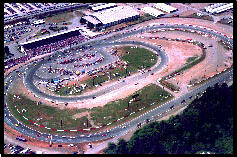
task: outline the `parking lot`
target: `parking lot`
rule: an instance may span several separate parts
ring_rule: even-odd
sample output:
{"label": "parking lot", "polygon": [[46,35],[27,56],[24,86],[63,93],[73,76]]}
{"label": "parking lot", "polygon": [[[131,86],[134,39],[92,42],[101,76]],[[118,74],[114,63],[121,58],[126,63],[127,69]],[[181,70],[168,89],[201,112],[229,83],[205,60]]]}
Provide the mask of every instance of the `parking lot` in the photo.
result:
{"label": "parking lot", "polygon": [[76,7],[85,6],[88,4],[74,3],[4,3],[4,23],[8,23],[12,21],[21,19],[25,17],[31,17],[49,12],[59,11],[62,10],[75,8]]}
{"label": "parking lot", "polygon": [[103,56],[100,52],[94,51],[90,51],[86,50],[84,51],[76,50],[73,52],[68,53],[65,55],[58,55],[58,58],[52,59],[53,63],[50,62],[45,64],[39,68],[36,72],[36,76],[43,79],[50,79],[60,77],[62,76],[67,77],[71,74],[75,76],[76,76],[76,74],[77,70],[79,74],[83,73],[83,71],[87,71],[87,72],[94,68],[96,65],[102,62],[104,57]]}
{"label": "parking lot", "polygon": [[36,153],[32,151],[31,148],[27,147],[28,148],[24,148],[18,145],[14,145],[10,143],[9,144],[5,144],[4,142],[4,154],[34,154]]}

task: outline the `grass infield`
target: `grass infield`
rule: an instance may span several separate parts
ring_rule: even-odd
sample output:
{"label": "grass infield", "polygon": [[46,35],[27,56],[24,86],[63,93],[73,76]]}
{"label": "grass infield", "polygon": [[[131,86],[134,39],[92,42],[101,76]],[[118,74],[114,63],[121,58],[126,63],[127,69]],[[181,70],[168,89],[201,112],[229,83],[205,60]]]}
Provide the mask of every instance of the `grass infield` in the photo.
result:
{"label": "grass infield", "polygon": [[[114,126],[118,124],[113,122],[120,118],[125,117],[118,122],[120,123],[124,122],[131,118],[139,115],[143,112],[147,111],[173,98],[173,95],[164,90],[160,87],[154,84],[150,84],[139,90],[134,93],[126,98],[111,102],[107,104],[102,107],[95,107],[91,109],[85,109],[87,108],[79,109],[67,109],[61,110],[55,107],[47,106],[43,104],[37,105],[37,102],[31,100],[23,95],[19,95],[20,99],[15,97],[13,93],[9,93],[7,97],[7,103],[12,114],[17,119],[22,123],[34,129],[44,132],[51,133],[55,133],[55,131],[41,127],[42,126],[46,126],[49,128],[55,129],[78,130],[87,128],[87,115],[79,118],[74,119],[73,115],[87,111],[89,111],[90,115],[90,120],[93,120],[94,124],[99,126],[107,124],[112,122]],[[33,124],[25,119],[17,112],[16,107],[25,117],[41,126],[37,126]],[[133,101],[132,95],[139,94],[135,101]],[[92,127],[89,120],[88,124],[88,128]],[[25,108],[26,112],[21,111]],[[133,112],[136,112],[132,115],[129,115]],[[153,103],[153,106],[149,105]],[[61,119],[62,121],[62,127],[61,124]],[[142,110],[142,112],[138,111]]]}

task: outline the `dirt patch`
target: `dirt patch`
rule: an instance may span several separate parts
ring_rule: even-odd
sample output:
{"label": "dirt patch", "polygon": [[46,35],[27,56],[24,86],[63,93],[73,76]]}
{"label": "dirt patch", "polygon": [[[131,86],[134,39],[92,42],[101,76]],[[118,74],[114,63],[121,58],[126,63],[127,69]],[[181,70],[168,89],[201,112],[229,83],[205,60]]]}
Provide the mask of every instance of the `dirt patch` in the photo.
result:
{"label": "dirt patch", "polygon": [[90,113],[88,111],[84,111],[86,112],[83,112],[72,115],[72,119],[75,119],[80,118],[84,116],[86,116]]}
{"label": "dirt patch", "polygon": [[82,117],[87,116],[89,122],[92,126],[93,127],[97,127],[97,125],[95,125],[93,120],[90,119],[90,112],[88,111],[84,111],[86,112],[83,112],[72,115],[72,119],[77,119]]}
{"label": "dirt patch", "polygon": [[127,54],[123,47],[125,46],[121,46],[113,48],[113,51],[117,51],[117,55],[120,56],[126,55]]}
{"label": "dirt patch", "polygon": [[201,10],[202,8],[203,10],[205,6],[206,7],[210,5],[211,4],[213,3],[191,3],[189,6],[193,8]]}
{"label": "dirt patch", "polygon": [[128,25],[124,23],[122,23],[108,28],[107,28],[105,32],[109,32],[117,29],[122,27],[126,27]]}
{"label": "dirt patch", "polygon": [[197,12],[197,10],[190,9],[183,5],[178,3],[173,3],[172,6],[180,10],[185,10],[181,13],[179,13],[179,16],[185,16],[190,15]]}
{"label": "dirt patch", "polygon": [[223,24],[215,23],[214,22],[200,19],[190,18],[161,18],[159,19],[150,21],[142,23],[140,26],[141,27],[143,27],[150,24],[155,23],[165,23],[170,24],[174,23],[181,24],[189,24],[201,26],[213,29],[219,32],[226,34],[228,36],[233,36],[233,27],[229,26]]}
{"label": "dirt patch", "polygon": [[65,21],[68,21],[72,19],[73,17],[74,19],[74,15],[73,12],[65,12],[65,13],[52,16],[53,17],[47,17],[44,19],[46,24],[53,23],[57,23]]}
{"label": "dirt patch", "polygon": [[[169,61],[167,69],[168,69],[167,74],[181,67],[185,64],[188,57],[191,57],[195,55],[201,56],[201,51],[200,47],[197,46],[189,43],[186,43],[174,41],[169,41],[161,39],[154,39],[156,40],[145,38],[139,38],[139,35],[137,39],[138,40],[144,42],[149,42],[147,43],[158,45],[162,45],[162,50],[163,48],[169,58]],[[165,36],[171,38],[176,38],[177,36],[176,32],[170,32],[170,31],[165,33],[159,34],[160,33],[149,34],[152,36],[158,36],[160,37]],[[126,40],[134,40],[133,37],[129,37],[131,38],[127,38]],[[181,38],[187,39],[184,35],[179,38],[183,39]]]}

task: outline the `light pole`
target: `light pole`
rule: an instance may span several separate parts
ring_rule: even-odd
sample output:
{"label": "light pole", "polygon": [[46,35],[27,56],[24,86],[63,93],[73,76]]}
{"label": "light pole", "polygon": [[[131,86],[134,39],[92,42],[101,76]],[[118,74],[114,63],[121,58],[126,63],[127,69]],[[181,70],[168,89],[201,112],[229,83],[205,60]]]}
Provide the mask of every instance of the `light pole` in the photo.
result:
{"label": "light pole", "polygon": [[88,127],[88,117],[87,119],[87,129]]}
{"label": "light pole", "polygon": [[50,142],[49,147],[52,147],[52,134],[50,137]]}
{"label": "light pole", "polygon": [[127,69],[126,65],[124,66],[125,72],[125,77],[127,74]]}
{"label": "light pole", "polygon": [[93,87],[94,85],[94,81],[95,77],[93,76],[92,80],[93,78]]}

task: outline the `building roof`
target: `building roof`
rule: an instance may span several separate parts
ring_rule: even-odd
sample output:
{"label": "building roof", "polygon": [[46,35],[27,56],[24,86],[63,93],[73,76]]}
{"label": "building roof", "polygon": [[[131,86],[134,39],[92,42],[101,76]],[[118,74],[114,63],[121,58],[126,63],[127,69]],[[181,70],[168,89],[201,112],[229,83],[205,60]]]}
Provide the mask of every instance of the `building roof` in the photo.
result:
{"label": "building roof", "polygon": [[210,12],[211,11],[216,8],[217,8],[226,4],[227,3],[217,3],[210,5],[206,7],[203,8],[207,10],[206,11]]}
{"label": "building roof", "polygon": [[233,3],[231,3],[221,6],[218,7],[211,10],[210,12],[212,13],[216,12],[217,13],[227,10],[233,8]]}
{"label": "building roof", "polygon": [[135,16],[140,15],[140,14],[131,7],[129,6],[120,6],[112,8],[97,12],[90,14],[90,15],[94,16],[104,24],[106,24],[114,22],[119,20],[126,19],[126,18]]}
{"label": "building roof", "polygon": [[162,12],[155,9],[151,7],[145,7],[141,9],[143,12],[144,10],[144,12],[156,17],[160,15],[164,15],[165,13]]}
{"label": "building roof", "polygon": [[76,28],[74,29],[66,30],[66,31],[55,34],[50,35],[46,36],[36,39],[24,42],[19,44],[20,45],[22,46],[30,43],[36,42],[41,40],[50,38],[56,36],[71,32],[78,30],[78,32],[80,28]]}
{"label": "building roof", "polygon": [[84,19],[96,25],[96,24],[101,23],[101,22],[94,17],[89,15],[85,15],[87,16],[83,16]]}
{"label": "building roof", "polygon": [[96,6],[94,6],[93,5],[92,10],[95,11],[106,8],[116,6],[116,3],[108,3],[100,5]]}
{"label": "building roof", "polygon": [[172,11],[174,11],[178,9],[164,3],[157,3],[157,5],[156,3],[154,7],[162,10],[163,11],[170,13]]}

